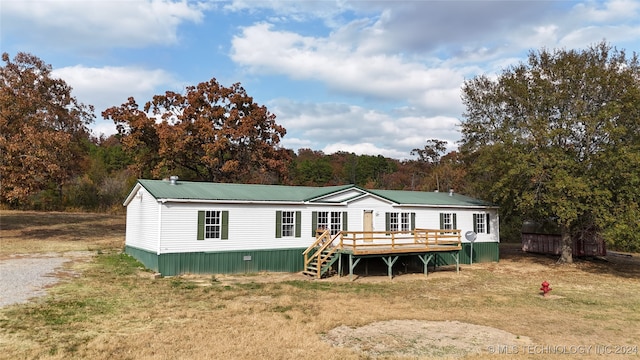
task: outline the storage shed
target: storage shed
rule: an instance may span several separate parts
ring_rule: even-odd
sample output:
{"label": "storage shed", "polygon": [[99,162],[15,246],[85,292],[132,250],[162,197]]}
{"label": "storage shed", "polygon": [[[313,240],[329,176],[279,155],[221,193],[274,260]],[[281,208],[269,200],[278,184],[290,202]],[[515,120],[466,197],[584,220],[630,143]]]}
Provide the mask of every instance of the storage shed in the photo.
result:
{"label": "storage shed", "polygon": [[[482,201],[455,193],[363,189],[354,185],[315,187],[191,182],[170,180],[139,180],[123,203],[127,210],[125,252],[138,259],[147,267],[164,275],[175,275],[183,273],[239,273],[263,271],[298,272],[304,269],[303,252],[316,241],[317,229],[328,229],[332,233],[343,231],[409,231],[417,228],[438,229],[460,229],[463,233],[474,230],[478,237],[473,245],[473,262],[498,261],[499,223],[497,207]],[[470,263],[471,243],[462,238],[461,263]]]}
{"label": "storage shed", "polygon": [[[529,221],[525,221],[522,226],[521,239],[523,252],[537,253],[555,255],[560,255],[562,250],[562,237],[558,226],[551,221],[541,222]],[[596,231],[587,229],[573,234],[572,239],[572,255],[576,257],[603,256],[607,255],[605,239]]]}

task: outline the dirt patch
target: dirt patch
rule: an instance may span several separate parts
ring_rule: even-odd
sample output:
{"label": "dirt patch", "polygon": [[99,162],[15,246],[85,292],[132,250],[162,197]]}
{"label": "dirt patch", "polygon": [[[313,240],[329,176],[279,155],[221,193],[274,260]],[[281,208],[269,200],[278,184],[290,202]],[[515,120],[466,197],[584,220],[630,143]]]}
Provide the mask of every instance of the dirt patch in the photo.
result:
{"label": "dirt patch", "polygon": [[454,321],[391,320],[391,321],[376,322],[357,328],[342,326],[332,329],[322,338],[334,346],[350,348],[370,357],[418,357],[458,358],[473,354],[488,353],[493,345],[507,347],[518,347],[532,343],[528,337],[519,336],[495,328]]}

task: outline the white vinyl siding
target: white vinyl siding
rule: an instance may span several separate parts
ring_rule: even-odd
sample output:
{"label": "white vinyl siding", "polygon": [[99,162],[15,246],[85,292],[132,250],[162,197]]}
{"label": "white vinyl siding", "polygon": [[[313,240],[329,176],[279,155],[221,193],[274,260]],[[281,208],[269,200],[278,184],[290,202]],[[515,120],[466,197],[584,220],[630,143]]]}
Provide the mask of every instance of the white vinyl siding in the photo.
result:
{"label": "white vinyl siding", "polygon": [[158,248],[158,230],[160,226],[158,222],[159,218],[159,205],[156,200],[144,188],[140,188],[132,200],[127,207],[125,241],[126,245],[141,249],[157,252]]}
{"label": "white vinyl siding", "polygon": [[[127,206],[126,245],[161,253],[213,252],[305,248],[315,241],[315,228],[313,222],[313,213],[326,212],[330,229],[335,231],[339,221],[342,230],[362,231],[364,214],[367,210],[372,213],[373,231],[385,231],[386,213],[398,213],[398,229],[406,228],[408,219],[409,229],[416,228],[439,229],[440,214],[447,213],[458,220],[454,228],[461,229],[463,233],[473,229],[473,214],[490,214],[490,222],[485,216],[485,222],[490,233],[478,234],[478,242],[499,242],[499,218],[496,209],[478,207],[470,208],[411,206],[402,207],[373,196],[366,196],[347,201],[341,204],[331,203],[278,204],[258,203],[230,203],[206,202],[192,203],[174,201],[160,202],[142,188],[140,198],[133,196]],[[220,239],[198,240],[198,211],[219,211],[222,219],[226,211],[228,218],[228,240],[222,239],[225,226],[221,229]],[[294,237],[276,237],[276,215],[277,211],[294,213]]]}
{"label": "white vinyl siding", "polygon": [[[248,206],[244,204],[190,204],[168,203],[163,205],[162,216],[163,220],[161,253],[204,252],[234,251],[241,250],[260,250],[298,248],[305,248],[313,242],[311,237],[276,237],[274,229],[275,224],[274,207],[269,205],[253,204]],[[219,211],[228,213],[227,239],[222,238],[225,233],[224,226],[220,239],[204,240],[198,240],[198,212],[208,210]],[[299,207],[291,207],[284,210],[300,213]],[[310,233],[310,222],[306,221],[307,228]],[[306,213],[310,216],[310,212],[303,211],[302,215]]]}

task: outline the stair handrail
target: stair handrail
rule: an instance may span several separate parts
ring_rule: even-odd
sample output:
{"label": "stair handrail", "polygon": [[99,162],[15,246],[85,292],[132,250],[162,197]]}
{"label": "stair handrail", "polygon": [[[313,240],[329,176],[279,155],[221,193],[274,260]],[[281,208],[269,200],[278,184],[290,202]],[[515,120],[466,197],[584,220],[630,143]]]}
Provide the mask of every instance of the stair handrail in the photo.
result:
{"label": "stair handrail", "polygon": [[[317,253],[317,251],[310,255],[310,253],[320,245],[324,239],[330,238],[330,232],[328,229],[321,232],[321,230],[316,230],[316,241],[311,245],[303,252],[304,258],[304,265],[306,270],[308,264],[312,261],[314,257]],[[329,241],[326,242],[329,243]]]}
{"label": "stair handrail", "polygon": [[[322,245],[313,256],[316,257],[317,270],[317,278],[321,278],[322,274],[322,268],[325,262],[326,263],[328,258],[329,258],[337,251],[337,247],[333,246],[332,245],[336,238],[341,235],[339,231],[336,235],[328,241],[324,242]],[[328,248],[330,248],[329,252],[323,256],[323,252]]]}
{"label": "stair handrail", "polygon": [[[323,271],[323,265],[327,263],[333,254],[337,252],[337,247],[333,246],[333,242],[341,235],[341,231],[331,237],[329,229],[323,231],[319,228],[316,232],[316,241],[303,252],[304,258],[304,266],[306,270],[315,260],[316,270],[316,277],[321,278]],[[327,254],[323,254],[326,250]]]}

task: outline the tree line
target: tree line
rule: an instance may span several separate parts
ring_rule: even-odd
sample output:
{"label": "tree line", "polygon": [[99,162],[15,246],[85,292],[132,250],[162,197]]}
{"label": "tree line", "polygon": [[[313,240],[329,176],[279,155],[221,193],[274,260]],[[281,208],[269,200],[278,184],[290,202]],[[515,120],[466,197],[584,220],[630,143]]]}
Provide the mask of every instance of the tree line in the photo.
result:
{"label": "tree line", "polygon": [[[133,97],[123,104],[106,109],[100,115],[116,125],[117,135],[93,137],[87,127],[95,120],[93,108],[78,101],[65,81],[51,77],[51,67],[32,54],[2,55],[3,65],[0,69],[0,202],[3,207],[46,210],[122,211],[121,202],[138,178],[162,178],[177,174],[183,180],[316,186],[354,184],[368,188],[426,191],[449,189],[498,204],[501,209],[501,233],[504,238],[518,238],[522,220],[552,221],[560,226],[566,245],[576,236],[597,234],[619,249],[640,251],[640,170],[640,75],[638,59],[603,42],[583,50],[531,51],[527,61],[511,67],[496,76],[482,75],[466,81],[461,92],[466,109],[461,122],[462,137],[458,151],[446,152],[446,142],[433,138],[409,154],[414,158],[405,160],[343,152],[328,154],[312,149],[289,150],[279,144],[287,130],[277,124],[275,114],[253,100],[239,83],[226,87],[213,79],[186,88],[183,94],[169,91],[147,100],[141,107]],[[563,261],[571,261],[569,249],[562,254]]]}
{"label": "tree line", "polygon": [[71,94],[72,89],[62,80],[51,77],[52,68],[34,55],[19,53],[11,60],[6,52],[2,57],[0,102],[2,108],[0,145],[2,184],[0,200],[4,207],[45,210],[116,210],[138,178],[165,178],[174,174],[185,180],[315,186],[350,184],[373,188],[424,190],[447,189],[462,183],[461,167],[456,152],[444,156],[445,142],[431,139],[424,149],[414,149],[418,159],[404,161],[383,157],[340,152],[331,155],[309,149],[301,149],[296,152],[280,147],[280,141],[287,131],[275,121],[276,117],[266,107],[255,103],[239,83],[226,88],[214,79],[186,88],[184,94],[168,91],[151,99],[141,106],[131,97],[123,104],[105,109],[101,115],[116,125],[117,133],[109,136],[92,137],[88,127],[95,119],[92,107],[81,103]]}

